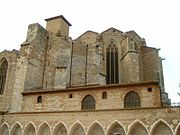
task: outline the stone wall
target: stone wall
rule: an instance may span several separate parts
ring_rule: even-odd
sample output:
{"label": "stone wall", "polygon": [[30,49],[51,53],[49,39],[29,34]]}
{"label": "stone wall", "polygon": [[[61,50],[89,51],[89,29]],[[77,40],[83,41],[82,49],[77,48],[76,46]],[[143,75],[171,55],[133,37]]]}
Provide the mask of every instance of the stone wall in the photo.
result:
{"label": "stone wall", "polygon": [[[74,111],[81,110],[81,106],[83,98],[87,95],[90,95],[94,97],[96,103],[96,107],[94,107],[98,110],[105,109],[115,109],[124,108],[124,99],[127,93],[131,91],[133,91],[137,93],[140,97],[141,103],[141,107],[157,107],[161,106],[160,96],[160,91],[158,86],[154,83],[149,83],[145,84],[134,84],[128,85],[106,86],[95,86],[71,88],[63,90],[54,90],[56,91],[50,90],[43,91],[25,92],[23,95],[23,101],[22,110],[20,111],[27,112],[58,111]],[[103,91],[107,93],[107,99],[102,99],[102,95]],[[38,96],[42,96],[42,103],[37,103],[37,100]],[[148,91],[148,87],[152,89],[152,91]]]}
{"label": "stone wall", "polygon": [[141,72],[140,69],[139,52],[138,50],[139,50],[134,40],[129,38],[128,36],[122,43],[123,49],[123,55],[121,59],[122,68],[123,72],[122,75],[123,73],[123,81],[124,83],[135,82],[140,82],[141,78],[140,73]]}
{"label": "stone wall", "polygon": [[142,47],[142,54],[143,60],[142,58],[143,62],[142,60],[143,64],[143,75],[144,81],[151,80],[157,80],[159,79],[158,74],[158,69],[159,65],[158,65],[159,63],[158,50],[154,48],[146,47]]}
{"label": "stone wall", "polygon": [[68,38],[69,36],[69,26],[71,26],[71,25],[62,15],[60,16],[53,17],[51,18],[45,19],[47,22],[46,28],[49,32],[61,37]]}
{"label": "stone wall", "polygon": [[103,65],[102,46],[102,44],[98,41],[99,36],[97,33],[90,31],[88,31],[86,32],[74,41],[72,55],[72,65],[71,69],[72,73],[71,80],[71,86],[83,85],[98,84],[105,84],[105,77],[104,72],[102,67]]}
{"label": "stone wall", "polygon": [[28,28],[28,32],[26,41],[22,43],[21,47],[19,57],[17,61],[17,65],[15,74],[14,87],[12,90],[13,97],[12,98],[11,112],[18,111],[22,110],[21,109],[22,97],[21,92],[23,92],[25,90],[30,90],[36,88],[42,88],[43,77],[44,67],[45,58],[46,44],[46,33],[45,29],[38,24],[30,24]]}
{"label": "stone wall", "polygon": [[[62,16],[47,19],[47,30],[38,24],[30,24],[28,30],[27,37],[21,46],[20,53],[13,51],[12,52],[6,51],[0,53],[0,58],[6,58],[9,63],[4,95],[0,95],[0,111],[18,112],[22,110],[23,112],[64,111],[77,111],[81,110],[81,102],[84,97],[89,94],[96,98],[96,110],[107,109],[111,109],[124,108],[124,96],[130,91],[135,91],[140,95],[142,107],[157,107],[161,106],[161,102],[168,105],[169,101],[167,95],[164,91],[163,75],[161,61],[157,49],[153,48],[147,47],[144,39],[143,39],[133,31],[126,32],[122,32],[114,28],[110,28],[100,34],[92,31],[87,31],[78,38],[73,40],[68,36],[70,23]],[[106,83],[106,57],[107,49],[111,44],[116,46],[118,48],[119,76],[119,83],[122,85],[110,85],[104,86]],[[144,81],[150,81],[148,80],[159,81],[159,84],[148,84]],[[41,104],[37,103],[37,97],[42,95],[43,101]],[[108,94],[108,99],[102,99],[102,94],[104,91]],[[123,83],[130,83],[134,82],[138,84],[123,85]],[[147,90],[150,86],[153,90]],[[21,95],[24,91],[24,97]],[[160,96],[160,89],[162,93]],[[87,86],[82,88],[81,86]]]}
{"label": "stone wall", "polygon": [[[47,46],[47,32],[43,27],[38,24],[33,24],[29,26],[28,34],[34,36],[34,40],[33,38],[32,41],[29,41],[29,37],[27,37],[26,41],[23,45],[22,43],[22,49],[24,44],[26,46],[28,45],[25,43],[29,43],[28,46],[26,54],[27,63],[27,67],[25,79],[25,84],[24,89],[27,90],[37,88],[42,88],[43,84],[44,70],[45,60],[46,60],[45,58]],[[21,55],[22,57],[24,56],[22,55]]]}
{"label": "stone wall", "polygon": [[70,69],[71,55],[71,51],[72,41],[69,37],[69,39],[65,39],[64,37],[60,37],[55,35],[51,33],[48,33],[47,49],[46,56],[46,60],[44,76],[43,87],[44,89],[53,88],[64,88],[68,86],[69,85],[70,77]]}
{"label": "stone wall", "polygon": [[3,119],[0,124],[1,125],[0,132],[3,135],[4,132],[9,132],[12,134],[19,132],[24,135],[30,132],[37,133],[37,135],[41,135],[42,133],[45,135],[57,135],[58,131],[66,135],[76,135],[77,130],[83,135],[92,135],[92,133],[98,133],[103,135],[107,135],[110,133],[120,133],[123,135],[163,135],[163,133],[167,135],[179,135],[180,127],[180,107],[172,107],[170,108],[151,108],[129,109],[121,109],[107,110],[95,111],[97,110],[89,111],[79,111],[59,112],[55,112],[47,113],[49,112],[37,113],[16,113],[5,115]]}
{"label": "stone wall", "polygon": [[1,96],[0,94],[0,111],[9,111],[11,107],[12,98],[13,94],[12,95],[13,91],[15,77],[16,67],[17,62],[17,58],[19,54],[19,52],[15,50],[11,51],[6,51],[6,50],[0,53],[0,63],[1,65],[1,61],[3,58],[7,60],[8,64],[7,74],[6,77],[6,82],[4,90],[4,92]]}

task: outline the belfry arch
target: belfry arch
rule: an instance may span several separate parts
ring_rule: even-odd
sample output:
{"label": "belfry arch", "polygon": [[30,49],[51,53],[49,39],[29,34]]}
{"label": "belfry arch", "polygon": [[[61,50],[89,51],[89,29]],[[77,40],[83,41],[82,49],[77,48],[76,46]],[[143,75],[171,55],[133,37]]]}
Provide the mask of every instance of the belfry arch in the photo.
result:
{"label": "belfry arch", "polygon": [[42,123],[40,127],[39,127],[37,135],[51,135],[50,127],[49,127],[47,123],[43,123],[43,125]]}
{"label": "belfry arch", "polygon": [[180,135],[180,123],[179,123],[176,128],[176,134],[174,135]]}
{"label": "belfry arch", "polygon": [[9,135],[9,128],[7,124],[6,123],[2,125],[0,129],[0,135]]}
{"label": "belfry arch", "polygon": [[168,127],[168,124],[161,120],[159,120],[159,121],[155,123],[151,131],[151,135],[173,135],[172,129],[171,129],[169,125]]}
{"label": "belfry arch", "polygon": [[85,132],[84,127],[83,129],[82,125],[78,122],[74,124],[70,130],[70,134],[68,135],[86,135]]}
{"label": "belfry arch", "polygon": [[94,123],[89,127],[87,135],[105,135],[104,131],[100,124],[96,122]]}
{"label": "belfry arch", "polygon": [[130,127],[130,129],[128,135],[149,135],[148,131],[143,124],[139,121],[135,121]]}
{"label": "belfry arch", "polygon": [[107,135],[113,135],[117,134],[122,135],[126,135],[124,128],[117,122],[114,122],[109,128],[107,132]]}
{"label": "belfry arch", "polygon": [[14,125],[13,126],[11,130],[11,135],[22,135],[22,129],[19,123],[17,123]]}
{"label": "belfry arch", "polygon": [[36,135],[36,131],[34,125],[31,123],[29,123],[25,126],[24,135]]}
{"label": "belfry arch", "polygon": [[65,126],[61,121],[60,123],[59,123],[54,127],[53,134],[51,135],[67,135],[67,130]]}

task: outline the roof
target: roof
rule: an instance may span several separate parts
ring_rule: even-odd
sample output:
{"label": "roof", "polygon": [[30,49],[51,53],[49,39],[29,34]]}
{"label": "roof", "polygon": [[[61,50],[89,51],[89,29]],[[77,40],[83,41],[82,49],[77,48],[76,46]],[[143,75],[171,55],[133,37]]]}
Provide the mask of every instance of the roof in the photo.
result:
{"label": "roof", "polygon": [[98,35],[99,33],[89,30],[80,35],[77,39],[81,38],[82,36],[88,33],[93,33]]}
{"label": "roof", "polygon": [[102,32],[100,33],[102,34],[110,30],[115,30],[121,33],[123,33],[123,32],[115,28],[111,27]]}
{"label": "roof", "polygon": [[139,39],[143,39],[133,30],[131,30],[124,33],[129,34],[133,34],[139,38]]}
{"label": "roof", "polygon": [[61,18],[70,26],[72,26],[66,19],[63,15],[58,15],[60,16],[57,16],[45,19],[46,22],[52,20],[56,19]]}
{"label": "roof", "polygon": [[117,84],[101,85],[97,84],[93,85],[77,86],[69,87],[70,88],[58,89],[40,89],[24,90],[26,91],[22,92],[22,95],[27,95],[40,94],[44,93],[45,94],[52,93],[67,92],[86,90],[95,90],[99,89],[104,90],[104,88],[115,88],[120,87],[118,88],[122,87],[120,88],[125,87],[138,86],[153,85],[159,86],[158,82],[156,81],[145,81],[143,82],[122,84]]}

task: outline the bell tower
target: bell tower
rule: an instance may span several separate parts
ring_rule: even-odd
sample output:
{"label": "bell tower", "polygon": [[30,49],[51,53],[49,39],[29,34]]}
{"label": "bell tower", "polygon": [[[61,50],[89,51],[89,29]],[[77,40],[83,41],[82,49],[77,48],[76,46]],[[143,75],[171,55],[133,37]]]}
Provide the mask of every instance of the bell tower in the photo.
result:
{"label": "bell tower", "polygon": [[69,27],[72,25],[63,17],[65,16],[59,15],[61,16],[57,16],[50,18],[44,20],[47,22],[46,27],[47,31],[48,31],[55,34],[60,37],[69,37]]}

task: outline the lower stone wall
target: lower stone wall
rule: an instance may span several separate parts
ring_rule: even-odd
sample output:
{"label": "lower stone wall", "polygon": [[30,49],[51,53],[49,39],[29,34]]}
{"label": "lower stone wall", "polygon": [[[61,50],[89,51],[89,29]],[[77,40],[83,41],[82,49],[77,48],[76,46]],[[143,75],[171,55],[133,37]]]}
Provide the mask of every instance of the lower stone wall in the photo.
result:
{"label": "lower stone wall", "polygon": [[[82,102],[82,101],[87,95],[91,95],[95,100],[95,109],[101,110],[104,109],[120,109],[124,108],[124,104],[126,95],[131,91],[135,92],[139,95],[142,109],[143,108],[148,107],[159,107],[161,106],[159,86],[157,84],[153,83],[154,84],[149,84],[145,85],[145,84],[140,85],[140,84],[118,86],[114,85],[108,87],[104,86],[104,87],[97,86],[91,87],[71,88],[63,90],[54,90],[43,91],[45,90],[37,91],[32,92],[34,91],[24,93],[23,98],[22,110],[21,111],[25,112],[29,112],[58,111],[77,111],[81,110]],[[37,103],[37,99],[40,95],[42,97],[42,101],[41,103]],[[102,96],[103,92],[106,92],[107,96],[107,98],[103,99]],[[150,92],[149,93],[148,88],[152,88]]]}
{"label": "lower stone wall", "polygon": [[82,111],[78,111],[56,112],[34,112],[28,113],[30,112],[18,113],[13,113],[4,115],[1,119],[0,135],[9,135],[9,133],[12,135],[61,135],[59,134],[68,135],[127,135],[180,135],[180,107],[173,107],[169,108],[158,108],[124,109],[104,110]]}

